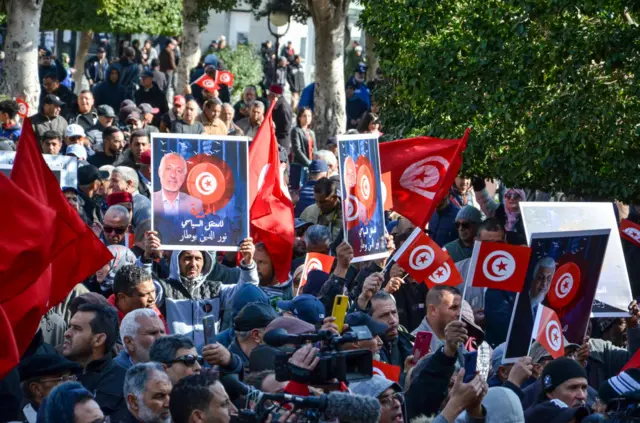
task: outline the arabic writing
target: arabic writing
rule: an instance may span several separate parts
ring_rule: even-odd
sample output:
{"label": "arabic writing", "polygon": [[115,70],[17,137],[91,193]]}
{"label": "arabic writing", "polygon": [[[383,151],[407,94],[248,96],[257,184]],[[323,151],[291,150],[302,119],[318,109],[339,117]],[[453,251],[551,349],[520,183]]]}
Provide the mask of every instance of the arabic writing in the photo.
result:
{"label": "arabic writing", "polygon": [[208,241],[221,244],[225,243],[228,237],[227,231],[225,228],[225,221],[221,220],[217,222],[213,221],[206,222],[201,219],[194,220],[192,219],[182,220],[181,226],[183,232],[179,242],[197,242],[204,243]]}

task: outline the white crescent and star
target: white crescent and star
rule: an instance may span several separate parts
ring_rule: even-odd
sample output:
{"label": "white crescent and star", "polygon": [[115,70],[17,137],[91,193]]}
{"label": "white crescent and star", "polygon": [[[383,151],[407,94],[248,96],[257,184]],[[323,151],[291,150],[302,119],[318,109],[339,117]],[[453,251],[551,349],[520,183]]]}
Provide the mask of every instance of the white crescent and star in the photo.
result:
{"label": "white crescent and star", "polygon": [[412,164],[405,170],[400,178],[400,185],[404,188],[422,196],[428,199],[433,199],[435,195],[435,191],[441,178],[441,170],[446,171],[449,166],[449,162],[441,156],[430,156]]}
{"label": "white crescent and star", "polygon": [[552,320],[547,323],[545,330],[545,334],[549,345],[554,351],[559,351],[563,343],[563,338],[559,323],[555,320]]}
{"label": "white crescent and star", "polygon": [[411,268],[418,271],[423,270],[429,267],[433,263],[435,254],[432,248],[424,245],[420,245],[413,249],[413,250],[410,254],[409,260],[409,264]]}
{"label": "white crescent and star", "polygon": [[516,265],[515,260],[511,254],[502,250],[498,250],[490,253],[485,259],[483,263],[483,272],[486,278],[494,282],[501,282],[506,280],[514,274]]}
{"label": "white crescent and star", "polygon": [[451,270],[449,264],[446,262],[436,270],[429,278],[433,283],[437,284],[441,284],[446,282],[450,278]]}
{"label": "white crescent and star", "polygon": [[572,274],[568,272],[562,275],[558,280],[555,286],[555,295],[560,299],[565,298],[571,291],[574,284],[574,280]]}
{"label": "white crescent and star", "polygon": [[197,177],[195,182],[195,186],[198,192],[203,195],[210,195],[215,192],[217,186],[217,182],[214,176],[209,172],[201,172]]}

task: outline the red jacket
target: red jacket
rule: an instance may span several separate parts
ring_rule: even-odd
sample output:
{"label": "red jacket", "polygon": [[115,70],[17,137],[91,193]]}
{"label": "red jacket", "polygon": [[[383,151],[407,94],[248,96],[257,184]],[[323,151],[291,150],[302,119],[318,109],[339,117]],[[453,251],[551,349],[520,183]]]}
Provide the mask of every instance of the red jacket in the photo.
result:
{"label": "red jacket", "polygon": [[[115,302],[115,294],[113,294],[108,298],[108,302],[116,308],[118,312],[119,323],[121,323],[123,319],[126,315],[119,310]],[[168,336],[169,332],[168,326],[164,317],[161,312],[154,303],[152,308],[156,313],[160,319],[161,319],[165,328],[165,332]]]}

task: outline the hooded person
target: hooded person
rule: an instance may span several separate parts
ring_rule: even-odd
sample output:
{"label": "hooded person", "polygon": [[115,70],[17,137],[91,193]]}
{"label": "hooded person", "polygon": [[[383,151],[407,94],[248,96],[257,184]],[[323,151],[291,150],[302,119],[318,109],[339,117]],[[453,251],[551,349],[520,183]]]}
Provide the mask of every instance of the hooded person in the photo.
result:
{"label": "hooded person", "polygon": [[120,82],[121,78],[121,67],[118,63],[114,63],[107,68],[107,77],[105,80],[94,87],[93,92],[96,107],[103,105],[109,105],[114,110],[120,110],[120,105],[126,96],[126,91]]}
{"label": "hooded person", "polygon": [[[489,389],[482,401],[482,405],[486,413],[483,423],[522,423],[524,420],[524,412],[518,396],[510,389],[502,387],[494,387]],[[467,422],[469,417],[466,411],[456,418],[455,423],[462,423]]]}
{"label": "hooded person", "polygon": [[246,284],[258,285],[257,265],[253,259],[255,247],[250,237],[246,239],[240,244],[240,252],[243,258],[237,271],[239,275],[234,279],[230,269],[218,264],[211,252],[191,250],[173,251],[170,262],[170,274],[168,279],[162,281],[153,271],[153,245],[160,245],[159,239],[149,232],[145,240],[145,253],[138,262],[159,281],[162,293],[156,295],[156,302],[167,322],[170,333],[189,336],[197,347],[203,346],[205,341],[202,320],[205,316],[214,316],[218,327],[221,310],[231,306],[232,300],[236,291]]}
{"label": "hooded person", "polygon": [[229,346],[235,337],[233,325],[234,320],[244,306],[250,303],[259,303],[268,304],[270,303],[269,298],[265,292],[260,287],[249,284],[245,284],[240,288],[236,290],[231,302],[231,307],[223,309],[223,318],[220,324],[221,332],[217,334],[216,341],[226,347]]}
{"label": "hooded person", "polygon": [[396,383],[380,375],[374,374],[371,379],[359,382],[351,383],[349,387],[350,391],[355,394],[378,399],[381,407],[381,413],[379,423],[403,422],[406,414],[404,408],[404,401],[401,387]]}
{"label": "hooded person", "polygon": [[136,263],[136,257],[130,249],[122,245],[109,245],[107,247],[113,256],[112,260],[104,265],[102,268],[97,271],[95,275],[87,285],[90,291],[100,294],[107,298],[113,294],[113,284],[116,273],[123,267],[127,265],[131,265]]}

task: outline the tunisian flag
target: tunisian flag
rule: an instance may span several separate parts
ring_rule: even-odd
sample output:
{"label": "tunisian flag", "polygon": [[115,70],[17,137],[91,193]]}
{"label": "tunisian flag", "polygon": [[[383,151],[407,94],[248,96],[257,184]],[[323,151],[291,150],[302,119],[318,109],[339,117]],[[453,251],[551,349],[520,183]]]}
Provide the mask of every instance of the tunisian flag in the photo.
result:
{"label": "tunisian flag", "polygon": [[195,84],[208,91],[213,91],[219,89],[219,87],[214,79],[205,73],[193,82],[192,84]]}
{"label": "tunisian flag", "polygon": [[220,70],[216,71],[216,78],[215,83],[218,85],[223,84],[229,86],[227,87],[232,87],[235,77],[234,79],[234,74],[228,71],[224,70]]}
{"label": "tunisian flag", "polygon": [[319,253],[307,253],[305,259],[303,270],[299,287],[300,291],[306,284],[308,275],[310,271],[315,270],[320,270],[327,273],[331,273],[331,270],[335,257],[334,257]]}
{"label": "tunisian flag", "polygon": [[425,282],[446,262],[449,257],[438,245],[425,234],[423,229],[417,227],[394,255],[394,261],[412,276],[417,282]]}
{"label": "tunisian flag", "polygon": [[[25,208],[29,202],[21,203],[21,195],[15,193],[8,197],[3,196],[7,204],[20,204],[34,222],[41,225],[42,231],[35,235],[31,229],[12,241],[16,244],[4,248],[15,247],[14,254],[0,256],[0,269],[8,269],[0,280],[0,304],[8,317],[15,336],[15,340],[20,356],[24,353],[39,325],[41,317],[50,309],[63,301],[73,287],[94,273],[114,257],[80,218],[76,210],[72,209],[60,189],[59,183],[48,167],[38,149],[30,119],[25,119],[12,172],[11,179],[31,201],[39,203],[44,209]],[[27,251],[24,246],[30,243],[38,252],[28,267],[16,268],[11,261],[20,247]],[[0,240],[12,229],[4,227]],[[34,221],[44,215],[46,221]],[[23,272],[29,272],[30,277],[24,277]],[[42,270],[38,276],[35,267]],[[33,246],[42,246],[39,250]]]}
{"label": "tunisian flag", "polygon": [[429,289],[433,288],[435,286],[457,286],[464,282],[464,281],[451,257],[449,256],[446,261],[431,274],[425,281]]}
{"label": "tunisian flag", "polygon": [[386,188],[391,194],[393,210],[404,216],[420,228],[425,227],[438,204],[449,191],[462,163],[462,153],[466,147],[470,129],[467,129],[462,139],[443,139],[428,137],[420,137],[380,143],[381,174],[390,173],[391,186]]}
{"label": "tunisian flag", "polygon": [[293,251],[294,237],[294,226],[293,205],[280,166],[278,145],[275,135],[272,114],[275,101],[267,111],[264,120],[253,139],[249,149],[249,194],[250,216],[250,229],[254,242],[260,242],[264,243],[272,261],[278,282],[284,282],[288,280]]}
{"label": "tunisian flag", "polygon": [[467,277],[467,285],[475,287],[483,287],[508,291],[518,293],[522,291],[526,276],[531,252],[531,248],[523,246],[519,246],[509,245],[505,243],[476,241],[472,255],[469,270]]}
{"label": "tunisian flag", "polygon": [[640,225],[633,222],[628,219],[622,219],[620,226],[620,234],[621,238],[625,239],[633,244],[637,247],[640,247]]}
{"label": "tunisian flag", "polygon": [[391,365],[377,360],[373,360],[373,374],[378,374],[376,375],[382,376],[389,380],[399,383],[400,376],[401,372],[400,366]]}
{"label": "tunisian flag", "polygon": [[561,323],[556,313],[551,308],[541,305],[538,308],[534,327],[532,333],[536,334],[536,339],[554,359],[564,356],[564,338]]}

